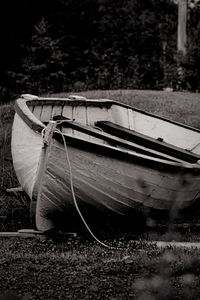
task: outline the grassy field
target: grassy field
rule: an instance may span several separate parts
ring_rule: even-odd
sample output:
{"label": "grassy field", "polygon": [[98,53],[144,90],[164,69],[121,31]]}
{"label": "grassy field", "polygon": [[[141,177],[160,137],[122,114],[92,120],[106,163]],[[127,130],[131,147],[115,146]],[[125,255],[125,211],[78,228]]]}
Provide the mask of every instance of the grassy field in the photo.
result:
{"label": "grassy field", "polygon": [[[125,248],[121,250],[111,250],[101,247],[87,237],[62,242],[53,240],[43,241],[32,240],[0,239],[0,300],[57,299],[109,299],[113,300],[128,299],[146,300],[185,299],[198,299],[200,292],[200,250],[194,249],[187,250],[173,249],[159,249],[154,246],[149,246],[143,241],[139,245],[122,237],[114,241],[112,236],[105,241],[111,245]],[[200,94],[159,92],[151,91],[130,91],[119,90],[115,91],[94,91],[78,93],[89,98],[109,98],[123,102],[195,127],[200,128]],[[0,107],[0,192],[0,216],[7,216],[7,220],[4,224],[0,224],[0,230],[14,230],[29,226],[28,219],[28,201],[25,196],[12,196],[6,192],[6,188],[18,185],[12,165],[10,146],[11,129],[14,112],[13,102]],[[67,95],[62,93],[61,98]]]}
{"label": "grassy field", "polygon": [[[7,293],[7,297],[0,297],[1,300],[15,300],[19,299],[28,300],[86,299],[104,299],[117,300],[126,299],[149,300],[164,300],[169,299],[184,300],[195,300],[199,298],[200,288],[199,282],[200,268],[200,250],[160,249],[153,246],[148,246],[143,243],[137,245],[133,242],[126,243],[122,240],[119,245],[125,247],[124,251],[114,250],[106,250],[92,242],[77,239],[74,241],[68,241],[60,243],[50,240],[41,242],[28,240],[15,240],[11,242],[8,240],[1,241],[0,254],[0,290],[2,294]],[[12,298],[8,298],[8,293],[12,294]]]}

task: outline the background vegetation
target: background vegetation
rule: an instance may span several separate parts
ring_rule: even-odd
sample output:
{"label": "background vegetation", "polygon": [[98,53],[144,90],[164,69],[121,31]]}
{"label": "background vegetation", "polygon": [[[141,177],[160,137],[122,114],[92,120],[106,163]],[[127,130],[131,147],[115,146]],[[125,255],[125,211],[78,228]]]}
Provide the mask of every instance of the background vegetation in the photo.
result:
{"label": "background vegetation", "polygon": [[[177,33],[177,6],[173,0],[88,0],[84,1],[70,0],[23,0],[19,2],[9,0],[0,2],[2,15],[0,21],[1,47],[0,52],[0,102],[11,99],[24,92],[39,94],[46,92],[79,91],[95,89],[160,89],[168,87],[178,90],[186,89],[197,92],[200,88],[200,4],[197,0],[195,5],[188,5],[188,35],[187,56],[177,55],[176,47]],[[180,66],[184,72],[180,73]]]}

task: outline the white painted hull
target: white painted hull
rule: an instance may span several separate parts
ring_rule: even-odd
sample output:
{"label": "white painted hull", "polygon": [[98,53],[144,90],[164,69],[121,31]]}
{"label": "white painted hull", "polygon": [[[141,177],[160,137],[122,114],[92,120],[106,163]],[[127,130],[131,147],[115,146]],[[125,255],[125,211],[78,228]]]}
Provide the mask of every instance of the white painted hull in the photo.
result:
{"label": "white painted hull", "polygon": [[[130,214],[131,209],[136,209],[141,210],[145,207],[161,210],[181,209],[190,206],[192,202],[199,192],[200,175],[194,177],[190,173],[185,172],[184,177],[188,179],[187,184],[183,185],[183,173],[174,171],[173,175],[170,171],[149,168],[139,162],[132,163],[110,157],[102,156],[92,152],[83,150],[68,146],[68,150],[72,172],[73,185],[75,190],[75,195],[79,204],[88,204],[106,212],[111,211],[118,214]],[[52,144],[45,173],[42,178],[40,195],[37,208],[37,225],[39,230],[47,230],[54,226],[51,219],[48,214],[53,215],[58,211],[66,215],[69,208],[74,205],[71,191],[69,167],[63,145],[55,141]]]}
{"label": "white painted hull", "polygon": [[[106,142],[69,128],[63,128],[67,144],[67,149],[72,173],[69,172],[69,164],[66,157],[66,150],[62,142],[54,138],[49,146],[44,149],[41,129],[46,127],[41,121],[42,118],[49,120],[52,113],[52,109],[43,111],[38,105],[31,108],[33,112],[25,107],[24,111],[16,113],[13,126],[12,145],[13,162],[17,176],[21,185],[32,200],[37,202],[36,217],[36,224],[38,229],[44,231],[57,227],[52,217],[58,213],[67,219],[67,214],[74,205],[70,183],[72,179],[76,198],[79,205],[88,205],[106,212],[112,212],[123,215],[129,214],[132,209],[137,209],[141,210],[145,207],[161,210],[181,209],[189,206],[200,196],[200,168],[198,164],[181,163],[163,159],[154,158],[116,147]],[[186,131],[187,147],[194,145],[197,153],[200,133],[181,127],[180,132]],[[105,119],[118,122],[122,126],[126,122],[116,105],[113,110],[107,113]],[[83,123],[88,122],[93,126],[95,117],[87,112],[87,119],[80,108],[79,118]],[[101,108],[96,120],[102,120],[106,110]],[[127,127],[140,126],[136,124],[137,118],[130,122],[130,115]],[[62,113],[60,107],[55,105],[53,115]],[[68,118],[70,109],[68,105],[66,111]],[[183,143],[183,139],[179,139],[177,143]],[[188,131],[192,133],[190,140]],[[95,108],[90,107],[90,112]],[[76,106],[76,111],[80,106]],[[128,113],[133,115],[135,112]]]}
{"label": "white painted hull", "polygon": [[11,148],[14,167],[19,182],[27,194],[32,198],[32,193],[34,184],[36,180],[37,172],[41,150],[43,144],[41,134],[37,133],[30,129],[30,128],[16,113],[15,115],[12,132]]}

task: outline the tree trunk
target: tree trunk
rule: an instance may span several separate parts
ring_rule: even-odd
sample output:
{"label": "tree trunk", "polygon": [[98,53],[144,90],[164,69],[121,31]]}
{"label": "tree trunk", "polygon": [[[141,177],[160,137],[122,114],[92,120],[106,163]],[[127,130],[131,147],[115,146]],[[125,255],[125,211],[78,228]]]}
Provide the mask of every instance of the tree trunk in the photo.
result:
{"label": "tree trunk", "polygon": [[177,43],[177,48],[178,52],[180,52],[184,55],[186,54],[186,50],[187,34],[187,0],[178,0],[178,26]]}

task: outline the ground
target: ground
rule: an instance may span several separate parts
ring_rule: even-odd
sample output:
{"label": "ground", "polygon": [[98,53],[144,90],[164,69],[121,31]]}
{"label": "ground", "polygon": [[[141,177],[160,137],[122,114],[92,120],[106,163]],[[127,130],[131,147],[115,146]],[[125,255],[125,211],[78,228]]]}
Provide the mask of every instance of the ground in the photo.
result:
{"label": "ground", "polygon": [[[159,249],[154,246],[148,246],[143,242],[136,244],[133,242],[118,241],[114,246],[123,247],[121,250],[111,250],[103,248],[92,241],[78,239],[65,241],[60,243],[50,240],[46,241],[28,240],[15,240],[12,241],[8,240],[1,240],[0,257],[0,289],[2,293],[9,293],[13,295],[13,298],[0,298],[1,299],[29,299],[40,300],[59,299],[63,300],[68,299],[110,299],[114,300],[127,299],[149,300],[182,299],[196,299],[200,292],[199,280],[200,268],[199,250]],[[108,242],[113,246],[113,242]]]}

